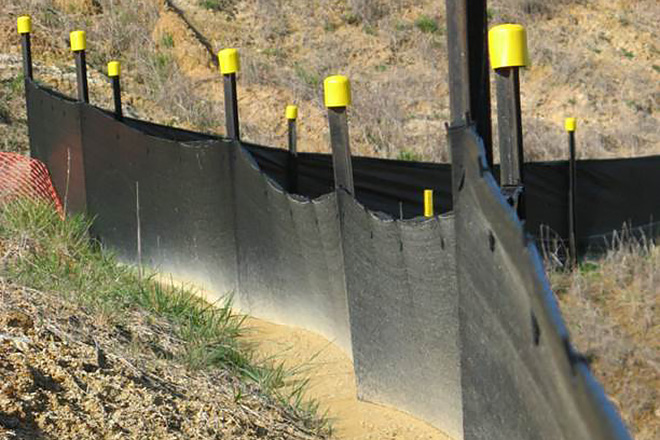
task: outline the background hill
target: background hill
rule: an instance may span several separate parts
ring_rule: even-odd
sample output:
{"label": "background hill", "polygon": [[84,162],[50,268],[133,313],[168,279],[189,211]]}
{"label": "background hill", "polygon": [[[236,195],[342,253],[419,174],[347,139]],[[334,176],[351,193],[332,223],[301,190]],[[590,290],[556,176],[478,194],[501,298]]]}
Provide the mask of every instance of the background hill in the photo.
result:
{"label": "background hill", "polygon": [[[244,137],[254,142],[285,146],[284,105],[294,102],[300,106],[300,150],[305,151],[328,151],[327,124],[321,98],[323,77],[335,73],[347,74],[352,81],[355,102],[351,109],[351,130],[354,154],[442,161],[448,158],[443,126],[448,119],[447,69],[444,1],[412,0],[247,0],[34,0],[19,2],[3,1],[3,51],[18,54],[15,16],[29,11],[34,17],[35,60],[56,69],[50,74],[37,68],[37,77],[64,89],[73,90],[75,77],[68,48],[68,32],[76,27],[88,30],[89,63],[101,73],[109,59],[122,60],[128,102],[141,117],[208,131],[223,132],[222,88],[214,54],[223,47],[238,47],[242,55],[239,95]],[[562,118],[570,114],[580,118],[578,157],[624,157],[660,153],[660,126],[657,112],[660,101],[657,24],[660,19],[660,4],[653,0],[564,0],[549,2],[538,0],[492,0],[488,12],[493,24],[514,21],[527,25],[532,66],[522,74],[523,116],[527,159],[538,160],[566,157]],[[92,101],[103,104],[109,99],[109,86],[93,72]]]}

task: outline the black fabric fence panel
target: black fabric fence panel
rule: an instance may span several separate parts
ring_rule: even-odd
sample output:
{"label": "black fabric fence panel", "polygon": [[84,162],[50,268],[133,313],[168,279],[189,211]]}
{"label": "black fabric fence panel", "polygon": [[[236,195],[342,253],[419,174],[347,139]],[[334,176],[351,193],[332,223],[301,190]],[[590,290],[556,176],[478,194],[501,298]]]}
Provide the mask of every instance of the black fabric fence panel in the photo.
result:
{"label": "black fabric fence panel", "polygon": [[[649,188],[660,188],[660,156],[626,159],[588,160],[577,161],[577,191],[576,195],[577,233],[580,255],[592,251],[601,252],[611,241],[613,231],[620,231],[625,226],[651,237],[660,236],[660,196]],[[434,203],[437,214],[452,211],[451,166],[446,164],[400,161],[361,157],[353,157],[353,169],[357,199],[369,209],[386,213],[396,218],[414,218],[423,214],[423,189],[434,189]],[[566,241],[568,236],[568,161],[526,163],[525,167],[527,216],[526,230],[536,237],[539,242]],[[334,186],[331,155],[300,152],[298,162],[299,193],[311,197],[316,197],[333,191]],[[286,189],[286,171],[288,156],[287,151],[246,144],[261,168]],[[493,174],[499,181],[499,166],[495,166]]]}
{"label": "black fabric fence panel", "polygon": [[247,151],[237,145],[235,150],[234,189],[236,196],[236,238],[238,245],[239,304],[241,309],[255,316],[264,318],[278,323],[298,326],[318,332],[341,347],[351,356],[351,347],[347,304],[336,198],[333,193],[314,200],[288,194],[266,176]]}
{"label": "black fabric fence panel", "polygon": [[449,139],[454,159],[455,197],[456,263],[459,291],[459,335],[463,413],[465,439],[603,439],[630,439],[626,429],[601,389],[595,382],[584,360],[574,352],[534,244],[528,240],[514,212],[501,195],[497,183],[487,168],[482,143],[471,126],[450,130]]}
{"label": "black fabric fence panel", "polygon": [[[191,281],[218,295],[233,294],[242,311],[280,323],[300,326],[322,334],[353,355],[360,398],[403,409],[460,439],[628,439],[625,429],[582,360],[572,349],[534,246],[525,240],[522,227],[500,195],[494,179],[484,167],[483,152],[472,129],[454,129],[449,137],[456,160],[453,179],[442,166],[370,159],[355,159],[357,200],[342,192],[333,193],[329,158],[318,154],[301,156],[301,196],[286,192],[286,152],[130,119],[119,121],[111,114],[88,105],[78,104],[28,82],[27,91],[32,154],[47,163],[59,194],[66,199],[70,212],[86,212],[95,219],[92,233],[125,261],[143,264],[174,276],[176,281]],[[417,189],[436,188],[443,212],[450,197],[449,180],[459,182],[454,214],[425,219],[398,220],[399,202],[415,216]],[[539,178],[539,187],[556,178],[551,166],[546,182]],[[631,214],[642,220],[646,207]],[[609,170],[594,175],[606,182]]]}
{"label": "black fabric fence panel", "polygon": [[[106,245],[116,251],[123,260],[141,263],[164,272],[175,274],[179,281],[194,282],[222,295],[235,292],[237,284],[232,183],[230,173],[232,143],[217,140],[182,143],[148,135],[149,131],[138,124],[125,125],[115,120],[112,116],[86,105],[83,109],[83,139],[88,211],[95,219],[92,232]],[[141,260],[138,255],[138,237],[140,246]]]}
{"label": "black fabric fence panel", "polygon": [[456,439],[462,438],[460,371],[457,339],[458,331],[458,299],[456,287],[454,261],[454,226],[452,217],[438,217],[422,220],[400,221],[378,215],[362,206],[350,195],[343,192],[340,196],[340,213],[354,361],[359,397],[366,400],[396,407],[427,420]]}
{"label": "black fabric fence panel", "polygon": [[52,91],[45,92],[30,80],[25,81],[31,150],[31,155],[47,164],[50,171],[53,184],[60,197],[65,208],[69,212],[84,212],[86,203],[85,184],[85,172],[83,164],[83,154],[81,130],[81,117],[82,105]]}

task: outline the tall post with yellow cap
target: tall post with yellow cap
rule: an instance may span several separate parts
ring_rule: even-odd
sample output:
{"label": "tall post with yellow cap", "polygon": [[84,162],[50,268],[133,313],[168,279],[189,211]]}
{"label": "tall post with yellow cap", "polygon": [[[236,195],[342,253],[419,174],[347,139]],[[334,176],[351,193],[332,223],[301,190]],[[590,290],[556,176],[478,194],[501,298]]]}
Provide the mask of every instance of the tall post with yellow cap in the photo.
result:
{"label": "tall post with yellow cap", "polygon": [[285,113],[288,125],[288,156],[287,179],[289,192],[294,193],[298,192],[298,171],[297,136],[297,128],[296,123],[298,115],[298,107],[295,105],[288,105],[286,108]]}
{"label": "tall post with yellow cap", "polygon": [[17,18],[17,30],[21,37],[21,42],[23,62],[23,71],[25,79],[33,80],[33,72],[31,52],[31,43],[30,39],[31,25],[31,20],[30,16],[24,15]]}
{"label": "tall post with yellow cap", "polygon": [[85,31],[78,30],[70,33],[70,46],[75,58],[77,79],[78,95],[78,99],[83,102],[88,103],[89,99],[86,64],[86,57],[85,53],[86,49],[86,35]]}
{"label": "tall post with yellow cap", "polygon": [[116,118],[121,120],[123,118],[123,114],[121,98],[121,89],[120,82],[121,66],[119,61],[110,61],[107,66],[108,71],[108,75],[110,78],[112,83],[115,113]]}
{"label": "tall post with yellow cap", "polygon": [[515,207],[521,220],[525,218],[524,199],[524,182],[523,169],[524,159],[521,114],[520,89],[519,68],[528,65],[528,56],[525,30],[521,25],[513,24],[504,24],[492,28],[488,34],[490,61],[491,65],[495,70],[498,113],[498,121],[500,152],[501,173],[501,186],[510,203]]}
{"label": "tall post with yellow cap", "polygon": [[219,68],[223,76],[224,82],[225,115],[226,121],[226,129],[227,137],[234,140],[240,140],[239,119],[237,97],[236,75],[240,69],[240,61],[238,51],[232,48],[227,48],[218,52]]}
{"label": "tall post with yellow cap", "polygon": [[328,112],[331,145],[333,158],[333,165],[335,184],[335,189],[344,189],[354,196],[355,195],[347,118],[347,108],[351,102],[351,94],[349,81],[345,76],[335,75],[326,78],[324,81],[324,102]]}
{"label": "tall post with yellow cap", "polygon": [[568,133],[569,147],[569,186],[568,201],[569,209],[568,215],[569,237],[569,259],[571,267],[577,266],[577,244],[576,240],[577,234],[576,195],[576,186],[577,182],[576,167],[575,133],[577,123],[575,118],[570,117],[565,119],[565,129]]}

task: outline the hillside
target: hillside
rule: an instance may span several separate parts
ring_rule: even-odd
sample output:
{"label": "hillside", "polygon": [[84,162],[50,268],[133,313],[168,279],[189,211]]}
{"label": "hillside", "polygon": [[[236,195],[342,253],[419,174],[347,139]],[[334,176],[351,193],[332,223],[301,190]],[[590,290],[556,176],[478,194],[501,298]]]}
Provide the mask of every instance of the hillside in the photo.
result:
{"label": "hillside", "polygon": [[[300,106],[300,151],[328,151],[327,124],[321,100],[321,80],[330,73],[343,73],[351,77],[355,101],[351,109],[351,137],[355,154],[443,161],[448,159],[443,127],[448,118],[447,68],[444,1],[291,0],[282,2],[270,0],[139,0],[135,1],[79,0],[39,0],[23,5],[3,0],[2,28],[5,53],[19,54],[14,17],[26,12],[35,16],[34,49],[36,62],[55,70],[37,69],[37,77],[64,90],[73,90],[74,78],[67,40],[70,29],[81,28],[88,30],[89,62],[100,73],[110,58],[123,61],[127,103],[143,118],[209,131],[223,132],[222,90],[214,53],[227,46],[240,48],[243,66],[239,81],[239,99],[244,137],[254,142],[285,146],[284,105],[294,102]],[[537,0],[493,0],[489,12],[493,24],[513,20],[527,25],[532,66],[522,75],[523,113],[527,159],[534,160],[565,158],[565,141],[561,123],[566,115],[580,118],[578,157],[625,157],[660,153],[658,109],[660,98],[657,34],[660,6],[655,0],[565,0],[548,3]],[[90,94],[95,103],[108,104],[109,88],[97,74]]]}

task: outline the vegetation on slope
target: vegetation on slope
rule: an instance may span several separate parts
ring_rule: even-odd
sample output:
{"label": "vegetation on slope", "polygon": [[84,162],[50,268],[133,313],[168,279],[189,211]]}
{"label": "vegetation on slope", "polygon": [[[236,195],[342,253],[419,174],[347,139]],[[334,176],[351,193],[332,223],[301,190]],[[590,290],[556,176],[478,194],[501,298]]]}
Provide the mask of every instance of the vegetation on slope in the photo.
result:
{"label": "vegetation on slope", "polygon": [[242,342],[242,318],[231,313],[230,302],[209,305],[190,290],[157,282],[152,277],[142,277],[131,268],[118,264],[113,256],[89,239],[87,219],[76,217],[62,221],[50,206],[21,201],[0,207],[1,290],[3,321],[0,330],[0,370],[7,379],[0,391],[0,428],[19,438],[29,438],[36,433],[63,438],[111,438],[122,433],[133,438],[220,438],[231,433],[238,438],[320,438],[327,434],[325,422],[314,415],[315,405],[302,399],[305,381],[296,379],[294,372],[281,366],[255,362],[249,346]]}

